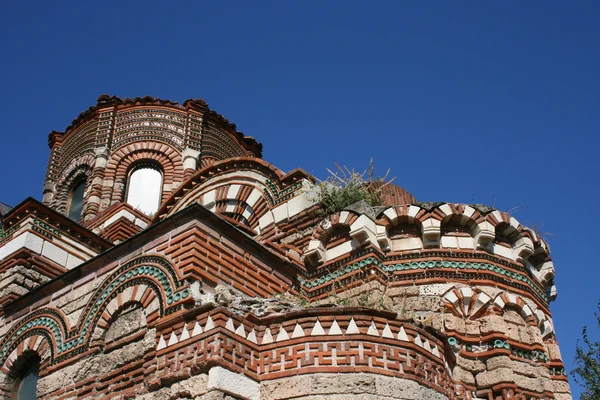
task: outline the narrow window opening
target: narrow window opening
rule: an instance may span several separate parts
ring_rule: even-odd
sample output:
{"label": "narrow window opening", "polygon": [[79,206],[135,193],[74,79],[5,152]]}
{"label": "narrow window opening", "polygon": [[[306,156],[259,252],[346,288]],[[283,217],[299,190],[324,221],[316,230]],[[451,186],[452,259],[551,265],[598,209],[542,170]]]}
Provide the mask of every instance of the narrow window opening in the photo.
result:
{"label": "narrow window opening", "polygon": [[81,219],[82,211],[83,207],[83,203],[85,188],[85,179],[82,179],[73,186],[70,193],[69,200],[68,213],[68,217],[73,220],[78,221]]}
{"label": "narrow window opening", "polygon": [[39,377],[40,357],[34,357],[27,363],[16,378],[12,398],[14,400],[35,400],[36,398],[37,386]]}
{"label": "narrow window opening", "polygon": [[162,193],[162,174],[155,165],[143,164],[133,170],[129,177],[127,188],[127,203],[148,215],[152,215],[159,209]]}

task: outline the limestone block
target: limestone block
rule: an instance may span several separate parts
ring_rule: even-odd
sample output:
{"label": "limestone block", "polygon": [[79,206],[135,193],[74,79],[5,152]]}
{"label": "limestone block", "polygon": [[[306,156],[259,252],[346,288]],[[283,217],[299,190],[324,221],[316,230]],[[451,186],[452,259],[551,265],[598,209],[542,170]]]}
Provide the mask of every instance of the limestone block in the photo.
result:
{"label": "limestone block", "polygon": [[446,329],[448,330],[455,331],[461,333],[466,333],[466,327],[465,320],[462,318],[449,314],[445,314],[444,317],[444,324]]}
{"label": "limestone block", "polygon": [[416,297],[411,297],[407,298],[405,304],[407,309],[415,311],[427,311],[436,312],[440,310],[441,306],[441,298],[438,296],[420,296]]}
{"label": "limestone block", "polygon": [[261,392],[261,400],[274,400],[294,398],[300,396],[305,396],[310,394],[311,384],[310,382],[311,378],[309,375],[299,375],[294,377],[278,379],[269,381],[261,382],[260,388]]}
{"label": "limestone block", "polygon": [[392,298],[399,297],[410,297],[419,295],[420,291],[420,287],[415,285],[411,286],[399,287],[394,287],[390,288],[387,292],[387,295]]}
{"label": "limestone block", "polygon": [[423,248],[423,242],[421,238],[415,237],[406,237],[408,238],[392,239],[392,250],[396,251],[417,250]]}
{"label": "limestone block", "polygon": [[466,370],[475,373],[483,372],[487,368],[485,363],[480,360],[476,360],[465,358],[459,355],[458,355],[456,359],[457,365]]}
{"label": "limestone block", "polygon": [[465,323],[465,333],[468,335],[479,335],[480,333],[480,325],[478,321],[466,320]]}
{"label": "limestone block", "polygon": [[443,284],[439,284],[425,285],[419,286],[419,295],[424,296],[430,296],[434,295],[437,296],[441,296],[454,286],[454,283],[447,283]]}
{"label": "limestone block", "polygon": [[493,315],[487,315],[489,316],[484,316],[478,319],[480,326],[480,330],[482,334],[494,332],[499,332],[504,333],[508,331],[509,327],[507,323],[501,316]]}
{"label": "limestone block", "polygon": [[495,385],[499,383],[510,383],[514,382],[513,373],[510,368],[496,368],[498,369],[482,372],[476,375],[476,380],[478,388],[490,388]]}
{"label": "limestone block", "polygon": [[552,387],[553,392],[558,393],[569,393],[570,395],[570,388],[568,383],[563,381],[561,381],[555,380],[557,381],[552,381]]}
{"label": "limestone block", "polygon": [[376,393],[380,395],[404,399],[416,400],[420,398],[421,386],[415,381],[411,381],[404,379],[394,378],[382,376],[377,376],[375,384],[376,384]]}
{"label": "limestone block", "polygon": [[310,198],[307,194],[302,194],[295,197],[288,201],[288,213],[290,218],[296,215],[315,204],[315,199]]}
{"label": "limestone block", "polygon": [[572,397],[570,393],[555,393],[555,400],[572,400]]}
{"label": "limestone block", "polygon": [[475,385],[475,379],[472,373],[467,371],[463,369],[459,366],[458,365],[454,367],[453,372],[453,379],[460,382],[471,385]]}
{"label": "limestone block", "polygon": [[376,377],[371,374],[355,374],[347,379],[343,379],[339,374],[318,374],[311,377],[310,384],[310,394],[341,394],[376,393],[375,384]]}
{"label": "limestone block", "polygon": [[216,389],[246,400],[260,400],[260,384],[241,374],[237,374],[221,367],[214,367],[209,370],[207,388],[209,390]]}
{"label": "limestone block", "polygon": [[458,244],[461,249],[474,249],[476,248],[474,240],[472,237],[458,237],[457,240],[458,240]]}
{"label": "limestone block", "polygon": [[549,343],[551,344],[546,344],[546,346],[550,360],[562,360],[562,358],[558,344],[557,344]]}

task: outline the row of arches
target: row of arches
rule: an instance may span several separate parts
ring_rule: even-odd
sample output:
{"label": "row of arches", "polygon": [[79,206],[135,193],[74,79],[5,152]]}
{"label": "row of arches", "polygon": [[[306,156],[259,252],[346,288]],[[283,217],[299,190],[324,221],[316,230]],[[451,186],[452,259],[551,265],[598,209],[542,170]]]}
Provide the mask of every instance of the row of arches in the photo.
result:
{"label": "row of arches", "polygon": [[68,317],[59,309],[54,307],[41,308],[29,314],[14,325],[4,336],[0,344],[0,366],[23,352],[24,346],[43,343],[49,363],[55,363],[82,352],[102,338],[109,328],[114,315],[125,306],[133,304],[141,305],[148,321],[155,321],[166,315],[168,309],[181,307],[183,303],[192,301],[190,288],[180,278],[177,271],[165,260],[156,256],[145,256],[131,261],[107,277],[95,291],[84,308],[75,326],[70,326]]}
{"label": "row of arches", "polygon": [[496,295],[493,299],[481,290],[468,287],[450,289],[444,294],[442,300],[447,309],[451,311],[454,315],[462,317],[466,319],[476,319],[488,311],[490,307],[500,313],[504,312],[511,309],[517,311],[526,323],[533,324],[539,328],[543,338],[545,338],[554,333],[554,329],[551,320],[543,311],[533,304],[529,304],[521,297],[515,294],[503,292]]}
{"label": "row of arches", "polygon": [[398,252],[434,248],[462,249],[471,251],[482,250],[522,264],[530,269],[533,275],[545,285],[553,285],[554,269],[550,258],[548,244],[532,230],[521,225],[510,215],[490,209],[487,213],[467,205],[445,203],[441,203],[428,209],[417,205],[410,205],[389,207],[378,214],[377,218],[371,218],[350,210],[342,211],[326,217],[315,230],[304,254],[310,263],[316,264],[330,261],[339,255],[334,245],[353,240],[358,245],[370,242],[373,246],[386,252]]}

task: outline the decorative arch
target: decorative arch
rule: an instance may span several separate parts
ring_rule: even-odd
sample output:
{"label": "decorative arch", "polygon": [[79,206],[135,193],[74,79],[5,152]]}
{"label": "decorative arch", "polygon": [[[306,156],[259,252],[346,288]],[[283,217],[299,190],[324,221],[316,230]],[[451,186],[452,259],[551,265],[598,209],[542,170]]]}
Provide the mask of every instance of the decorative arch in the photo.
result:
{"label": "decorative arch", "polygon": [[121,314],[123,310],[133,305],[139,305],[145,316],[146,324],[149,325],[160,317],[159,308],[160,310],[160,300],[156,295],[152,288],[146,285],[142,284],[137,286],[133,286],[128,288],[110,301],[96,325],[91,337],[93,342],[99,340],[104,341],[110,327]]}
{"label": "decorative arch", "polygon": [[166,144],[151,142],[141,142],[123,146],[117,150],[113,151],[108,161],[104,176],[104,180],[111,180],[114,182],[113,186],[103,186],[102,198],[106,200],[111,204],[121,201],[125,201],[125,196],[128,173],[138,162],[150,162],[159,165],[163,173],[163,186],[162,203],[169,196],[172,189],[176,184],[180,183],[183,176],[183,162],[181,156],[177,151]]}
{"label": "decorative arch", "polygon": [[476,216],[480,214],[473,208],[467,205],[446,203],[437,208],[443,215],[441,226],[442,234],[459,230],[459,231],[468,233],[473,237],[477,227],[477,223]]}
{"label": "decorative arch", "polygon": [[449,290],[443,297],[442,301],[446,308],[449,310],[455,315],[469,319],[474,319],[485,313],[491,301],[491,297],[479,290],[468,287],[458,288]]}
{"label": "decorative arch", "polygon": [[500,311],[503,312],[509,307],[516,309],[524,319],[526,323],[537,326],[537,318],[532,309],[520,296],[510,293],[505,292],[498,295],[494,300],[494,305],[497,306]]}
{"label": "decorative arch", "polygon": [[70,191],[74,184],[83,179],[86,181],[85,194],[89,193],[89,180],[95,160],[93,154],[86,154],[72,161],[58,178],[54,196],[53,197],[50,206],[59,212],[64,213],[66,212]]}
{"label": "decorative arch", "polygon": [[51,357],[51,347],[46,337],[41,335],[36,335],[34,334],[22,341],[5,359],[0,369],[3,372],[7,375],[9,375],[13,372],[15,364],[27,353],[33,353],[40,357],[41,363],[46,363],[50,361]]}
{"label": "decorative arch", "polygon": [[163,258],[156,256],[142,256],[127,263],[108,276],[96,290],[84,308],[76,326],[71,329],[67,319],[61,311],[53,308],[47,308],[36,311],[27,316],[8,331],[0,343],[0,365],[4,363],[9,355],[28,338],[35,336],[43,337],[49,345],[51,364],[63,361],[68,357],[84,352],[92,344],[93,334],[97,328],[101,331],[120,306],[129,302],[139,302],[146,308],[147,321],[151,323],[182,308],[184,303],[194,302],[189,286],[181,278],[176,270]]}
{"label": "decorative arch", "polygon": [[314,180],[302,171],[296,170],[286,175],[271,165],[260,159],[241,157],[217,162],[198,171],[176,190],[163,204],[155,216],[154,221],[160,220],[181,210],[193,203],[199,202],[212,211],[229,217],[261,232],[270,226],[288,218],[288,211],[285,202],[293,198],[303,186],[303,180]]}
{"label": "decorative arch", "polygon": [[23,349],[23,343],[27,342],[31,343],[30,337],[40,337],[45,340],[48,346],[49,358],[52,362],[56,356],[65,346],[69,330],[68,321],[61,311],[51,308],[44,308],[36,311],[30,314],[16,324],[4,335],[4,339],[0,343],[0,364],[4,365],[9,356],[16,351],[18,356],[18,348]]}

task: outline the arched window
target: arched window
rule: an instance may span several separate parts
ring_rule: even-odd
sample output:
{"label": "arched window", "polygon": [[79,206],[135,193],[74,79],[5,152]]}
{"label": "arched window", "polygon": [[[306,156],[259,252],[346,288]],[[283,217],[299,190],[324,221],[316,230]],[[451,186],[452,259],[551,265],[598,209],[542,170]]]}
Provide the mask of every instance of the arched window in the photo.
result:
{"label": "arched window", "polygon": [[86,179],[81,179],[74,184],[70,192],[68,207],[68,217],[73,220],[79,221],[81,218],[85,188]]}
{"label": "arched window", "polygon": [[129,176],[127,187],[127,203],[136,208],[149,215],[153,214],[159,209],[162,193],[162,174],[158,167],[152,164],[142,164],[133,169]]}
{"label": "arched window", "polygon": [[12,400],[36,400],[37,385],[39,377],[39,373],[40,361],[39,357],[33,357],[24,366],[15,380],[12,395]]}

